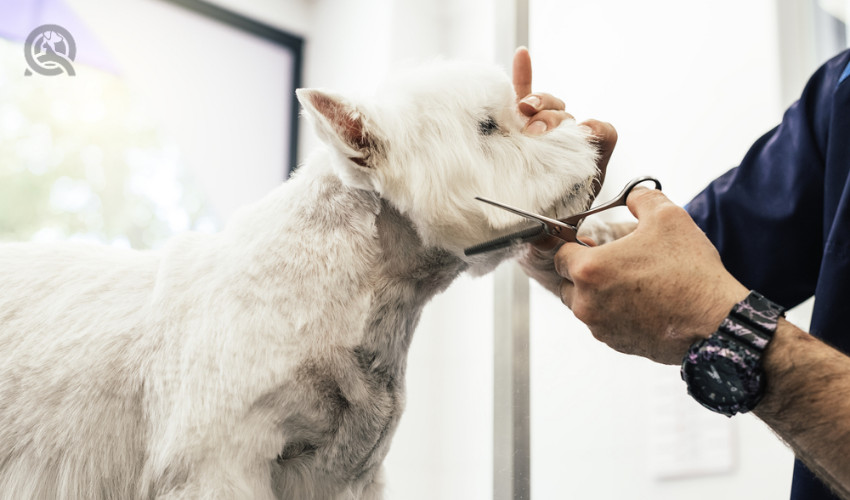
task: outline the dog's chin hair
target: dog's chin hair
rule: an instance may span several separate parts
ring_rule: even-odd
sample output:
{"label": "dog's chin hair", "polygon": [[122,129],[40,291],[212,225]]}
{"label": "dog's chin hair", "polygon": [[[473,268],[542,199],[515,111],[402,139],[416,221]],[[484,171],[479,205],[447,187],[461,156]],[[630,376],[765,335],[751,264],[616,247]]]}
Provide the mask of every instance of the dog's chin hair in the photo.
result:
{"label": "dog's chin hair", "polygon": [[590,208],[594,200],[593,187],[595,180],[595,176],[591,176],[580,182],[575,183],[568,192],[558,199],[551,211],[553,215],[551,217],[555,219],[564,219],[575,215]]}

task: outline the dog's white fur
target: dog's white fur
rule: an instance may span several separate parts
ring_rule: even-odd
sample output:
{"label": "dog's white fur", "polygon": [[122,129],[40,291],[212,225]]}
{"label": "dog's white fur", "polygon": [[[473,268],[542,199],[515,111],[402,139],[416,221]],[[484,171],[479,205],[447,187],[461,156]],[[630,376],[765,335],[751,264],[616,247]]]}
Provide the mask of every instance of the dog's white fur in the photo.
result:
{"label": "dog's white fur", "polygon": [[469,64],[440,63],[404,76],[370,99],[356,100],[317,90],[302,90],[297,94],[326,147],[316,152],[285,185],[238,213],[219,235],[188,234],[174,238],[160,252],[142,252],[80,244],[0,244],[0,497],[8,499],[204,498],[373,499],[381,497],[380,467],[404,406],[404,378],[407,349],[424,304],[462,272],[484,273],[515,252],[507,250],[472,259],[463,256],[462,248],[527,225],[515,216],[484,205],[472,198],[482,195],[553,216],[565,216],[586,206],[595,169],[595,152],[584,129],[569,121],[542,137],[524,136],[510,82],[499,69]]}

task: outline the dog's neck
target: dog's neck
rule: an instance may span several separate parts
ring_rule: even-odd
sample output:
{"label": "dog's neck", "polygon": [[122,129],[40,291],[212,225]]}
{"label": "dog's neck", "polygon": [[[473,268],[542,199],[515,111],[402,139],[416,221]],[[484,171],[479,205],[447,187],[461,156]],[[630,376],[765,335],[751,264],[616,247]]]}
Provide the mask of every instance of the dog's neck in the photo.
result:
{"label": "dog's neck", "polygon": [[[414,330],[418,322],[423,306],[435,295],[446,289],[467,266],[463,261],[446,250],[423,245],[410,220],[398,212],[388,201],[382,200],[380,211],[376,217],[377,239],[380,250],[378,277],[380,277],[369,315],[370,322],[366,329],[363,347],[377,354],[375,365],[390,365],[406,354]],[[399,376],[403,376],[404,362],[397,366]]]}
{"label": "dog's neck", "polygon": [[[300,295],[294,303],[313,304],[325,317],[308,317],[303,321],[320,323],[329,336],[323,342],[358,345],[357,349],[373,368],[392,372],[393,377],[402,376],[409,343],[423,307],[434,295],[444,290],[467,266],[460,258],[443,249],[424,246],[411,220],[373,192],[347,186],[327,165],[327,158],[318,157],[305,164],[289,182],[235,218],[236,239],[251,238],[250,266],[254,275],[279,280],[280,304],[288,304],[285,295]],[[315,279],[317,273],[329,274],[333,279]],[[268,228],[267,221],[276,221],[277,227]],[[355,332],[362,332],[362,338],[351,338]]]}

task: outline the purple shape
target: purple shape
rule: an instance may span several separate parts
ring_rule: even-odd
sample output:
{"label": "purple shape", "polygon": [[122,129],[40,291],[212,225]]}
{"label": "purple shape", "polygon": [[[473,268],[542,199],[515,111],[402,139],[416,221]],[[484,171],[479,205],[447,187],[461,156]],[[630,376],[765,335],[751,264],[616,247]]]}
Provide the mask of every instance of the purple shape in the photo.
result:
{"label": "purple shape", "polygon": [[23,44],[30,33],[38,27],[47,24],[55,24],[63,27],[69,31],[73,37],[77,48],[77,53],[74,64],[85,64],[115,74],[120,74],[119,66],[104,45],[73,9],[62,0],[0,0],[0,37],[21,43],[22,72],[27,67],[23,54]]}

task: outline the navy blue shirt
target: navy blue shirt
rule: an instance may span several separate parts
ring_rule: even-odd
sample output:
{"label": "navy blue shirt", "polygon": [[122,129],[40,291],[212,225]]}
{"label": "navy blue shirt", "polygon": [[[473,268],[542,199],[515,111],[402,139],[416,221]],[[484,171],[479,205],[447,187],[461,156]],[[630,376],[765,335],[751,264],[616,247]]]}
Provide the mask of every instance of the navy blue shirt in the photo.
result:
{"label": "navy blue shirt", "polygon": [[[763,136],[754,144],[739,165],[714,181],[687,205],[687,210],[716,246],[728,270],[746,286],[787,307],[792,307],[815,295],[815,304],[809,332],[846,353],[850,353],[850,330],[847,325],[846,311],[850,301],[850,186],[847,181],[850,161],[850,51],[845,51],[823,65],[810,79],[800,99],[787,110],[780,125]],[[838,499],[797,460],[795,464],[791,498],[799,500]]]}

